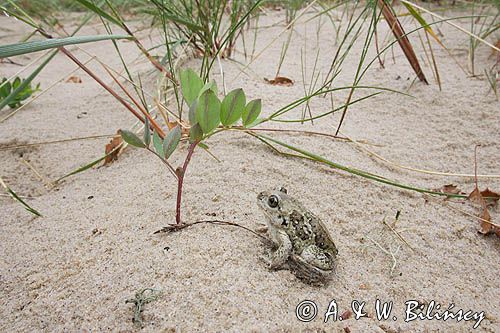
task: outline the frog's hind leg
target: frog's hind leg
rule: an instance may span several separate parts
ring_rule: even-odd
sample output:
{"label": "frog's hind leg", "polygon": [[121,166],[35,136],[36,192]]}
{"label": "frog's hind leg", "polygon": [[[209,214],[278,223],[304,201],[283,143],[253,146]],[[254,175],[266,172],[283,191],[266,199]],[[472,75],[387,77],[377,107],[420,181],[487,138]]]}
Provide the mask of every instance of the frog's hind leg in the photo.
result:
{"label": "frog's hind leg", "polygon": [[304,261],[313,266],[323,270],[332,270],[334,267],[334,263],[332,259],[326,254],[324,250],[315,245],[310,245],[303,250],[300,256],[302,257]]}
{"label": "frog's hind leg", "polygon": [[300,256],[292,255],[292,260],[289,261],[289,266],[292,271],[299,279],[308,284],[318,286],[323,285],[330,280],[331,276],[331,271],[323,270],[316,267],[307,262]]}

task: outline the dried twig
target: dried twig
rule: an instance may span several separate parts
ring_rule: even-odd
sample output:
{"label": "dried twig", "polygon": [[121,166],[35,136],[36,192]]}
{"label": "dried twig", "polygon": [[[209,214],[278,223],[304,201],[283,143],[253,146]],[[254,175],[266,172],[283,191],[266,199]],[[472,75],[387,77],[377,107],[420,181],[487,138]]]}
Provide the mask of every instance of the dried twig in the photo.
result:
{"label": "dried twig", "polygon": [[391,276],[397,264],[396,254],[398,253],[401,247],[401,245],[398,245],[397,249],[394,251],[391,249],[388,250],[383,247],[377,242],[371,238],[367,236],[368,239],[376,245],[379,249],[392,258],[393,263],[391,267],[390,274]]}
{"label": "dried twig", "polygon": [[176,232],[188,227],[199,224],[207,223],[210,224],[228,226],[232,226],[236,227],[241,228],[257,236],[266,242],[272,242],[268,238],[262,235],[247,227],[241,225],[237,223],[233,222],[218,220],[201,220],[203,221],[198,221],[191,223],[171,224],[153,233],[155,234],[160,233],[167,233]]}

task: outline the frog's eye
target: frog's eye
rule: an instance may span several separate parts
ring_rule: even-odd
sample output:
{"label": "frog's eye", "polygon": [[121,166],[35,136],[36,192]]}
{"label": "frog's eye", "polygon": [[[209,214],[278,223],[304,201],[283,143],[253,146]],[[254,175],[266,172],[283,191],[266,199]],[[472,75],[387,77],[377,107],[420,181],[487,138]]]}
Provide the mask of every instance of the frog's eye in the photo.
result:
{"label": "frog's eye", "polygon": [[276,195],[271,195],[268,199],[268,205],[272,208],[274,208],[278,206],[279,199],[278,198]]}

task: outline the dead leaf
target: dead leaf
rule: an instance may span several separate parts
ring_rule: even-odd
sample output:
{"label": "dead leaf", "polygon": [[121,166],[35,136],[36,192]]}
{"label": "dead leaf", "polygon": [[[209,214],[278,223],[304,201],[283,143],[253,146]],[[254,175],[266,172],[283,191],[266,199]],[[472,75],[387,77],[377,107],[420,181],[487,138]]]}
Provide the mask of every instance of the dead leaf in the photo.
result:
{"label": "dead leaf", "polygon": [[482,220],[480,223],[481,229],[478,231],[482,234],[486,235],[492,232],[495,232],[494,228],[497,228],[488,222],[491,222],[491,217],[487,209],[485,207],[480,217]]}
{"label": "dead leaf", "polygon": [[346,320],[350,318],[351,318],[352,315],[352,311],[351,310],[348,310],[344,311],[341,315],[342,320]]}
{"label": "dead leaf", "polygon": [[[107,165],[118,159],[119,154],[123,148],[123,145],[119,148],[118,148],[123,142],[122,138],[119,132],[118,130],[117,134],[119,134],[113,138],[105,147],[105,154],[107,155],[104,162],[104,165]],[[112,153],[109,155],[107,154]]]}
{"label": "dead leaf", "polygon": [[272,85],[289,86],[293,86],[294,82],[290,79],[286,77],[282,77],[278,76],[273,79],[270,79],[264,78],[265,81]]}
{"label": "dead leaf", "polygon": [[500,194],[490,190],[489,188],[485,188],[487,189],[480,192],[482,196],[486,202],[487,206],[491,207],[495,206],[498,202],[500,198]]}
{"label": "dead leaf", "polygon": [[444,184],[441,188],[433,190],[436,192],[444,193],[449,194],[458,194],[462,193],[460,189],[456,185],[452,184],[446,184],[445,186]]}
{"label": "dead leaf", "polygon": [[480,192],[478,188],[476,186],[475,189],[469,194],[468,199],[473,202],[479,204],[483,204],[483,200],[484,201]]}
{"label": "dead leaf", "polygon": [[171,130],[180,124],[181,128],[181,133],[183,137],[189,137],[189,133],[190,127],[187,123],[183,121],[180,123],[176,121],[169,121],[168,123],[167,121],[167,126],[170,132],[170,130]]}
{"label": "dead leaf", "polygon": [[380,323],[379,328],[382,330],[386,333],[398,333],[401,331],[393,329],[384,325],[385,324],[381,324]]}
{"label": "dead leaf", "polygon": [[[475,178],[475,184],[474,189],[468,196],[469,200],[475,203],[480,205],[481,212],[479,216],[481,220],[480,224],[481,228],[478,232],[482,234],[487,235],[491,233],[495,233],[500,238],[500,226],[496,225],[491,222],[491,216],[488,210],[488,206],[494,205],[498,199],[498,194],[492,191],[488,187],[485,191],[480,191],[478,186],[477,167],[477,148],[481,146],[476,144],[474,154]],[[484,194],[488,195],[487,200],[483,197],[483,193]],[[490,202],[486,201],[489,200]]]}
{"label": "dead leaf", "polygon": [[82,83],[82,79],[80,77],[76,76],[71,76],[65,81],[68,83]]}
{"label": "dead leaf", "polygon": [[[479,217],[481,218],[480,225],[481,229],[477,231],[482,234],[487,235],[491,233],[495,233],[500,238],[500,227],[494,226],[491,222],[491,216],[488,210],[488,206],[493,206],[499,199],[499,194],[488,189],[479,192],[477,185],[471,193],[470,193],[468,197],[470,201],[480,205],[480,213]],[[489,199],[485,199],[486,196]]]}
{"label": "dead leaf", "polygon": [[177,126],[179,124],[176,122],[169,121],[167,124],[169,130],[171,130]]}

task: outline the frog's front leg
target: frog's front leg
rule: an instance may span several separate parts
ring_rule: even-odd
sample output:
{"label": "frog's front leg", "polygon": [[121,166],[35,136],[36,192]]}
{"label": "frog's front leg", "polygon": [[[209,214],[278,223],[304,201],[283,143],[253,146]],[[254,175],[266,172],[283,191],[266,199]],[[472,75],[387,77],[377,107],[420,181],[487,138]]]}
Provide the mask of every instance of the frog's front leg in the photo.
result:
{"label": "frog's front leg", "polygon": [[285,264],[290,256],[292,249],[292,243],[288,235],[284,232],[281,231],[276,233],[275,238],[278,244],[277,250],[273,253],[271,255],[269,266],[270,269],[278,269]]}

